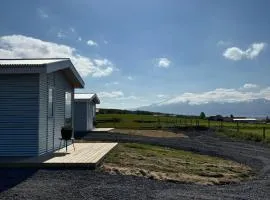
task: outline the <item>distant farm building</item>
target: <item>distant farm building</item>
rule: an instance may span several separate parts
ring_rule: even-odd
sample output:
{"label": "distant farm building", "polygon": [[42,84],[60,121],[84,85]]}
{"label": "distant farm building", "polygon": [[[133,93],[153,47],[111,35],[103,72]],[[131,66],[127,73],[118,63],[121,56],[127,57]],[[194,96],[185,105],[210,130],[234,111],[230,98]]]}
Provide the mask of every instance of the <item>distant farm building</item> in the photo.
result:
{"label": "distant farm building", "polygon": [[252,123],[256,123],[257,121],[257,119],[255,118],[234,118],[233,121],[235,122],[239,122]]}

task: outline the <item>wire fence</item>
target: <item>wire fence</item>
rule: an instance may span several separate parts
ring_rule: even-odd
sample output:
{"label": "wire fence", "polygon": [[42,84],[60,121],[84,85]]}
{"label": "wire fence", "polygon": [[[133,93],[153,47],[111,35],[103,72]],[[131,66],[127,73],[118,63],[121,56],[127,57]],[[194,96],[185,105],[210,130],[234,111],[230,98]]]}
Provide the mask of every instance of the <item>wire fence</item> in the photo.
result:
{"label": "wire fence", "polygon": [[97,127],[110,127],[114,128],[137,129],[166,129],[170,128],[187,129],[191,128],[195,129],[200,130],[214,129],[220,131],[225,131],[233,133],[235,135],[241,135],[244,137],[255,137],[251,139],[258,140],[263,140],[270,139],[270,126],[266,124],[258,123],[247,123],[241,122],[243,123],[238,122],[216,121],[204,119],[191,119],[172,117],[149,117],[141,116],[129,117],[119,116],[115,115],[114,117],[104,117],[97,120]]}

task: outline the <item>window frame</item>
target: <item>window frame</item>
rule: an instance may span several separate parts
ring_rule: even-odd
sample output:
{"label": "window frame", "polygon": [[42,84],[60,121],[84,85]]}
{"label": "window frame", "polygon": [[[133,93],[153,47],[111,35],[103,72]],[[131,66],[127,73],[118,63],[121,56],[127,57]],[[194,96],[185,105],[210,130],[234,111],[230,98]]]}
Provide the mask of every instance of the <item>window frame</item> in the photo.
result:
{"label": "window frame", "polygon": [[52,118],[54,117],[55,105],[55,94],[54,89],[55,91],[54,87],[49,87],[48,92],[48,118]]}
{"label": "window frame", "polygon": [[[72,104],[72,92],[70,91],[65,91],[65,95],[64,100],[65,98],[64,107],[64,124],[67,126],[72,126],[72,121],[73,119],[72,112],[73,114],[72,109],[73,105]],[[67,120],[70,119],[69,121]]]}

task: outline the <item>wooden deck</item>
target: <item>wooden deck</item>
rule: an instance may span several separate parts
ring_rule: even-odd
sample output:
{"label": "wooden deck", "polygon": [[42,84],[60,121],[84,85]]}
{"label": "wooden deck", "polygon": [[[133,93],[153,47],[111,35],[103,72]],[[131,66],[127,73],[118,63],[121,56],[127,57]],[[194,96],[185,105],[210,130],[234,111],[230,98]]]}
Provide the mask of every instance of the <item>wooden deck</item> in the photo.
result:
{"label": "wooden deck", "polygon": [[114,148],[118,143],[103,143],[97,142],[99,143],[75,143],[75,151],[73,150],[73,146],[71,145],[68,146],[67,153],[65,147],[59,150],[48,156],[44,156],[27,158],[19,158],[15,159],[9,158],[8,160],[0,162],[0,167],[38,167],[42,168],[53,167],[79,167],[96,168],[100,163],[106,154]]}

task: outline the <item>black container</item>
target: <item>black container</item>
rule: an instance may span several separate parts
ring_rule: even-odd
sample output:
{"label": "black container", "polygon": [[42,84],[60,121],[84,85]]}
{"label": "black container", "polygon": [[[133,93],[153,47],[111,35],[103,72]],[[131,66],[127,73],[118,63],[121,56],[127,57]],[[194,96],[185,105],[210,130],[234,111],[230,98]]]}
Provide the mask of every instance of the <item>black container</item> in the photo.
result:
{"label": "black container", "polygon": [[73,128],[71,127],[62,127],[61,132],[62,139],[66,140],[70,140],[72,138]]}

